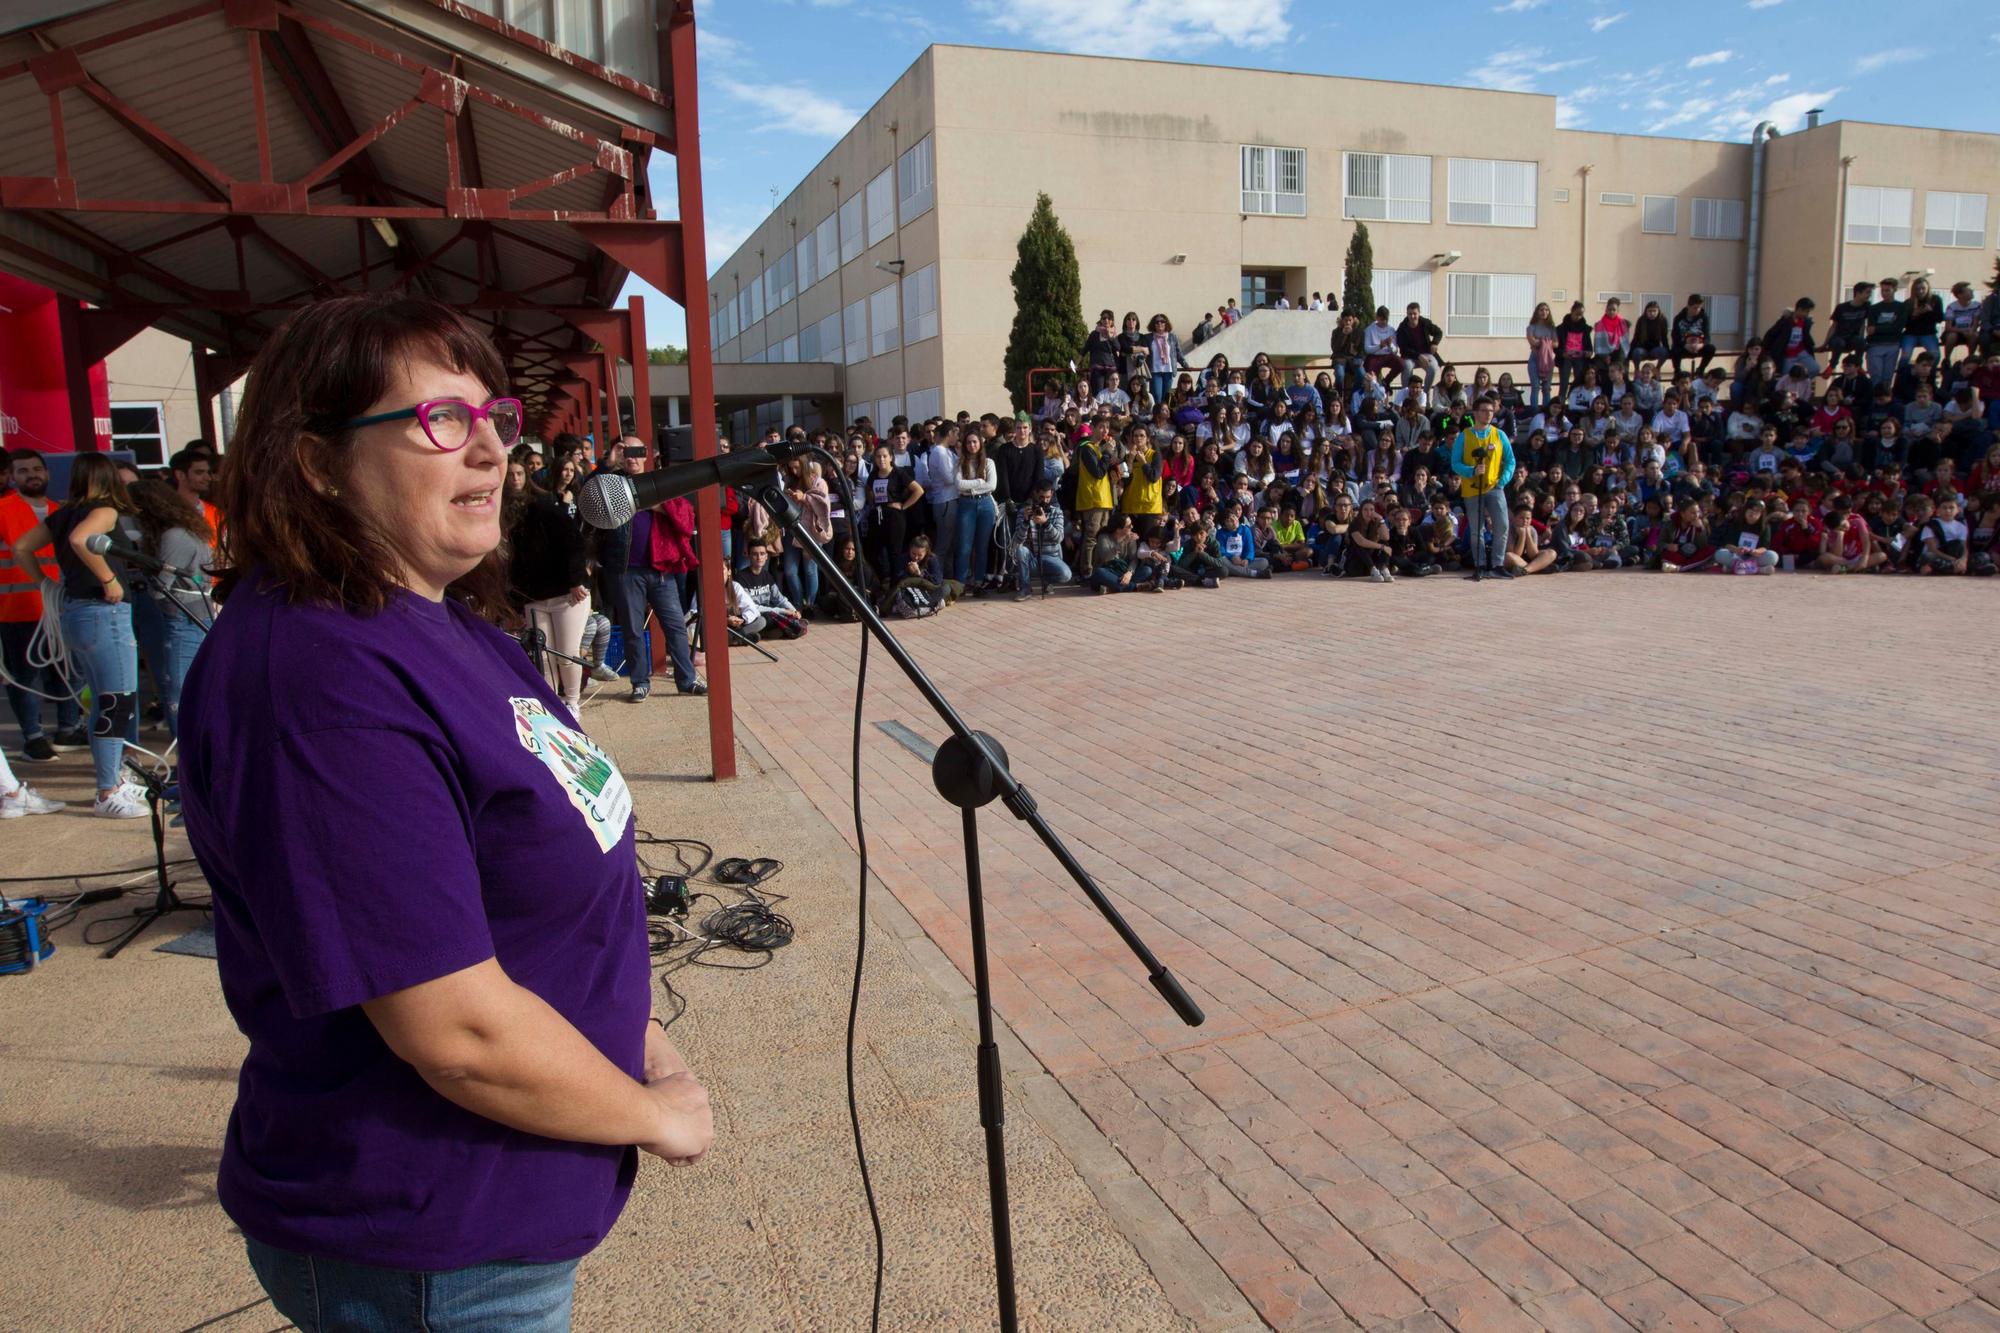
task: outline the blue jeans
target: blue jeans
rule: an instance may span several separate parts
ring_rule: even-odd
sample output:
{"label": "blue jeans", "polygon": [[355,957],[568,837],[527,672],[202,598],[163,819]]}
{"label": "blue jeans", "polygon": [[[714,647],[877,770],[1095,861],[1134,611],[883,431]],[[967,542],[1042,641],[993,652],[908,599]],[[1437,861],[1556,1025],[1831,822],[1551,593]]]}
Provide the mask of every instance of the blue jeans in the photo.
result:
{"label": "blue jeans", "polygon": [[1901,341],[1900,358],[1904,363],[1913,360],[1912,352],[1920,347],[1929,351],[1935,365],[1941,356],[1939,340],[1936,335],[1917,335],[1905,334]]}
{"label": "blue jeans", "polygon": [[[1466,529],[1471,563],[1475,570],[1498,570],[1504,566],[1510,523],[1505,491],[1497,487],[1481,495],[1465,497]],[[1486,530],[1486,544],[1482,550],[1482,524]]]}
{"label": "blue jeans", "polygon": [[245,1237],[250,1265],[279,1313],[305,1333],[471,1333],[476,1330],[504,1329],[509,1333],[567,1333],[570,1327],[577,1260],[540,1264],[500,1262],[440,1272],[389,1269],[310,1257],[282,1250]]}
{"label": "blue jeans", "polygon": [[1168,403],[1176,377],[1176,371],[1152,371],[1151,375],[1152,397],[1155,405],[1164,405]]}
{"label": "blue jeans", "polygon": [[956,541],[952,577],[970,588],[984,583],[988,574],[988,560],[997,513],[992,495],[961,496],[956,502],[958,507]]}
{"label": "blue jeans", "polygon": [[1895,343],[1868,344],[1865,354],[1866,371],[1875,386],[1891,383],[1901,355],[1902,348]]}
{"label": "blue jeans", "polygon": [[1067,585],[1073,576],[1070,567],[1056,554],[1044,554],[1032,559],[1026,546],[1016,546],[1016,585],[1018,591],[1025,592],[1030,590],[1033,578],[1040,576],[1051,586]]}
{"label": "blue jeans", "polygon": [[[94,600],[65,601],[62,613],[63,634],[73,659],[93,693],[90,724],[92,754],[97,790],[106,791],[118,786],[127,730],[136,723],[136,694],[138,682],[137,647],[130,604]],[[113,711],[123,712],[123,724],[109,715]]]}
{"label": "blue jeans", "polygon": [[634,690],[650,684],[651,662],[640,634],[649,608],[655,615],[666,638],[668,655],[678,689],[687,690],[697,681],[687,629],[681,575],[647,569],[627,568],[624,573],[625,611],[629,637],[627,652],[632,661],[631,678]]}
{"label": "blue jeans", "polygon": [[947,577],[954,577],[952,564],[957,548],[957,518],[961,501],[959,497],[941,501],[927,501],[933,522],[932,548],[939,558]]}
{"label": "blue jeans", "polygon": [[1549,400],[1551,379],[1550,369],[1545,369],[1531,356],[1528,361],[1526,371],[1529,382],[1528,407],[1533,408],[1545,408]]}
{"label": "blue jeans", "polygon": [[802,548],[787,544],[783,552],[780,575],[782,587],[788,600],[802,611],[815,605],[819,596],[820,571],[810,554]]}
{"label": "blue jeans", "polygon": [[0,623],[0,655],[4,655],[5,672],[9,680],[5,691],[10,708],[21,729],[24,742],[43,736],[42,694],[55,696],[56,725],[59,732],[73,730],[79,725],[80,708],[67,682],[50,668],[29,668],[27,658],[28,646],[37,628],[38,621]]}
{"label": "blue jeans", "polygon": [[154,672],[159,689],[164,717],[171,735],[178,737],[178,705],[189,668],[206,635],[205,627],[178,609],[168,608],[170,616],[165,625],[164,654]]}

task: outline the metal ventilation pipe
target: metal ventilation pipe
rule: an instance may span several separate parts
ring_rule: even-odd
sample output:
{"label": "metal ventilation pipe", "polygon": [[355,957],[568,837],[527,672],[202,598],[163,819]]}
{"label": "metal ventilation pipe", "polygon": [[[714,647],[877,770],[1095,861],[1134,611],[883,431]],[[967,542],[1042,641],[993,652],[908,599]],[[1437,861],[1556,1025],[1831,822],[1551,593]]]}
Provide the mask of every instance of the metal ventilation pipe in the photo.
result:
{"label": "metal ventilation pipe", "polygon": [[1746,270],[1741,314],[1744,337],[1752,337],[1760,326],[1757,305],[1760,270],[1760,235],[1766,142],[1778,134],[1773,121],[1760,121],[1753,130],[1751,139],[1752,165],[1748,212]]}
{"label": "metal ventilation pipe", "polygon": [[1807,129],[1819,128],[1824,110],[1823,108],[1811,108],[1805,114],[1805,124]]}

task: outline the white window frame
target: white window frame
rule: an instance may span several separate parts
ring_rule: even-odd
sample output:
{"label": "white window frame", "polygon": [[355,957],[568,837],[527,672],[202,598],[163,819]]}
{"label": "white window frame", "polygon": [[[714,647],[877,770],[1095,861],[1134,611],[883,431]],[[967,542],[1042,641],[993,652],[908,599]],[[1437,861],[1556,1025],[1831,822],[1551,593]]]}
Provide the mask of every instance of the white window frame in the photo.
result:
{"label": "white window frame", "polygon": [[1599,206],[1626,207],[1637,206],[1638,198],[1634,193],[1626,192],[1601,191],[1598,196]]}
{"label": "white window frame", "polygon": [[[1642,234],[1674,235],[1678,233],[1678,195],[1643,195],[1641,225]],[[1656,225],[1655,207],[1663,203],[1666,208],[1665,226]]]}
{"label": "white window frame", "polygon": [[904,276],[902,280],[903,299],[902,320],[903,344],[907,346],[938,336],[939,330],[937,280],[937,265],[931,264]]}
{"label": "white window frame", "polygon": [[1596,302],[1600,309],[1611,300],[1615,299],[1620,302],[1621,312],[1632,308],[1634,295],[1630,290],[1605,290],[1596,293]]}
{"label": "white window frame", "polygon": [[[1449,272],[1447,276],[1447,309],[1443,325],[1446,337],[1494,337],[1517,336],[1528,324],[1538,303],[1536,276],[1530,274]],[[1472,310],[1463,306],[1483,307]]]}
{"label": "white window frame", "polygon": [[815,267],[819,280],[825,280],[836,276],[843,262],[840,251],[838,209],[831,212],[816,225],[813,235],[815,255]]}
{"label": "white window frame", "polygon": [[1739,199],[1707,198],[1696,196],[1691,205],[1690,235],[1692,239],[1727,241],[1740,241],[1744,239],[1745,204]]}
{"label": "white window frame", "polygon": [[[1405,316],[1407,304],[1412,300],[1418,301],[1429,318],[1433,310],[1432,299],[1433,275],[1430,269],[1404,270],[1377,268],[1374,272],[1372,286],[1379,306],[1388,306],[1392,324],[1401,322]],[[1396,291],[1395,299],[1389,299],[1384,292],[1392,289]],[[1417,290],[1421,284],[1421,295]]]}
{"label": "white window frame", "polygon": [[865,190],[866,202],[866,246],[870,249],[893,236],[896,229],[896,198],[894,176],[894,166],[886,168],[869,182]]}
{"label": "white window frame", "polygon": [[1240,210],[1246,214],[1263,216],[1304,217],[1307,212],[1307,154],[1304,148],[1267,145],[1240,145]]}
{"label": "white window frame", "polygon": [[1513,160],[1449,158],[1447,168],[1447,220],[1450,224],[1533,229],[1537,224],[1538,163]]}
{"label": "white window frame", "polygon": [[904,410],[913,422],[928,420],[942,415],[942,397],[940,388],[930,388],[911,391],[908,395]]}
{"label": "white window frame", "polygon": [[868,298],[860,297],[843,308],[842,319],[844,364],[851,366],[866,360],[868,348]]}
{"label": "white window frame", "polygon": [[1671,322],[1678,310],[1671,292],[1637,292],[1630,321],[1635,325],[1642,316],[1647,302],[1656,301],[1660,304],[1663,317],[1671,328]]}
{"label": "white window frame", "polygon": [[858,190],[839,206],[837,230],[840,248],[840,261],[843,266],[859,257],[864,251],[863,191]]}
{"label": "white window frame", "polygon": [[874,420],[879,433],[886,433],[895,416],[904,414],[900,397],[893,396],[877,400],[874,406]]}
{"label": "white window frame", "polygon": [[[1344,218],[1374,222],[1399,222],[1429,224],[1432,219],[1432,160],[1429,156],[1348,151],[1343,153],[1341,182]],[[1371,195],[1353,193],[1357,161],[1375,158],[1375,171],[1382,193]],[[1420,178],[1423,193],[1391,193],[1392,179],[1398,186],[1413,187]]]}
{"label": "white window frame", "polygon": [[[1989,197],[1983,193],[1940,191],[1925,191],[1924,245],[1932,247],[1985,249],[1986,245]],[[1968,205],[1976,200],[1977,227],[1969,226]],[[1948,211],[1949,216],[1940,216],[1941,211]],[[1937,239],[1941,235],[1948,239]]]}
{"label": "white window frame", "polygon": [[[1706,297],[1706,305],[1710,315],[1711,331],[1715,335],[1742,333],[1743,314],[1740,294],[1712,293]],[[1734,312],[1726,317],[1724,312]]]}
{"label": "white window frame", "polygon": [[120,432],[115,429],[110,431],[112,449],[131,449],[140,467],[156,467],[165,465],[168,460],[165,402],[158,400],[122,400],[108,403],[108,413],[115,414],[107,419],[114,420],[118,411],[150,410],[154,415],[155,430],[151,432]]}
{"label": "white window frame", "polygon": [[928,134],[900,155],[897,166],[898,210],[904,224],[935,206],[935,183],[933,137]]}
{"label": "white window frame", "polygon": [[[1908,188],[1849,184],[1847,193],[1845,220],[1845,238],[1848,243],[1908,246],[1913,239],[1914,190]],[[1888,220],[1899,214],[1900,223]]]}
{"label": "white window frame", "polygon": [[870,332],[869,353],[871,357],[884,355],[897,349],[900,344],[900,331],[898,309],[898,286],[893,282],[873,292],[868,296],[868,321]]}

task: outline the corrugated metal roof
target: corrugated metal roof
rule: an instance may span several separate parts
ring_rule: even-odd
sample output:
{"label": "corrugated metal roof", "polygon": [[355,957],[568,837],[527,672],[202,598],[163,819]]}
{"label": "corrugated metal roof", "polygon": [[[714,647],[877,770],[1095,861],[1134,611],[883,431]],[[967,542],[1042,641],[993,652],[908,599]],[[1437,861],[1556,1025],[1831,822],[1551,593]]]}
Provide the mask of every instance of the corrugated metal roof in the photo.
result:
{"label": "corrugated metal roof", "polygon": [[[601,303],[618,290],[625,274],[569,226],[521,220],[399,219],[391,223],[402,243],[392,248],[366,219],[253,213],[213,216],[228,191],[204,185],[170,148],[137,132],[80,86],[59,93],[70,171],[79,199],[155,201],[152,210],[51,212],[16,208],[0,219],[0,264],[71,293],[99,300],[115,286],[125,300],[162,303],[158,324],[210,347],[228,349],[236,332],[275,325],[284,312],[257,309],[310,296],[318,274],[353,289],[365,258],[371,287],[385,286],[400,265],[423,267],[415,284],[452,303],[473,303],[486,289],[558,307]],[[573,63],[561,78],[540,82],[534,60],[546,58],[515,39],[475,25],[434,0],[287,0],[296,9],[426,68],[453,69],[509,106],[470,98],[465,103],[476,160],[464,163],[464,184],[510,190],[599,160],[592,135],[618,151],[627,124],[576,93]],[[88,78],[230,179],[253,184],[261,176],[248,34],[214,12],[81,54]],[[314,206],[442,206],[447,188],[446,115],[426,103],[312,193]],[[311,26],[304,30],[340,106],[321,123],[345,120],[364,132],[418,94],[424,74]],[[266,120],[274,181],[297,181],[326,158],[329,147],[279,72],[279,34],[263,33]],[[29,72],[0,79],[0,176],[44,178],[55,172],[48,99]],[[40,18],[70,14],[38,33],[51,45],[64,46],[186,10],[186,0],[128,0],[91,4],[49,0],[31,5]],[[601,212],[619,184],[616,176],[594,171],[522,199],[520,209]],[[479,311],[508,344],[525,335],[550,335],[565,348],[581,348],[581,339],[551,312]],[[0,33],[0,69],[43,55],[45,45],[13,23],[24,0],[0,1],[9,14]],[[551,351],[529,349],[515,357],[524,380],[544,385],[563,372]],[[649,49],[652,0],[605,0],[627,20],[644,10]],[[513,21],[526,12],[516,0],[478,6]],[[628,81],[607,88],[606,101],[644,99]],[[644,175],[635,163],[641,203],[647,202]],[[210,213],[162,211],[187,204]],[[441,34],[467,38],[457,50]]]}

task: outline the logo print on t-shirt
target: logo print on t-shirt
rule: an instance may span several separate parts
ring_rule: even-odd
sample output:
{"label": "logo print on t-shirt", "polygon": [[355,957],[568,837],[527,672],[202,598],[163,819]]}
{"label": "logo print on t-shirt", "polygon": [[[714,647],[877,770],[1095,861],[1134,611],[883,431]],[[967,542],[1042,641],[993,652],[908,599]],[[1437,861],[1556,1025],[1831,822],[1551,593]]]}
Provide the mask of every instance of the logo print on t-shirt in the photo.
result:
{"label": "logo print on t-shirt", "polygon": [[588,736],[558,719],[538,698],[512,697],[516,734],[524,748],[541,760],[562,787],[572,804],[583,816],[601,851],[607,852],[621,840],[633,810],[628,786],[613,762]]}

